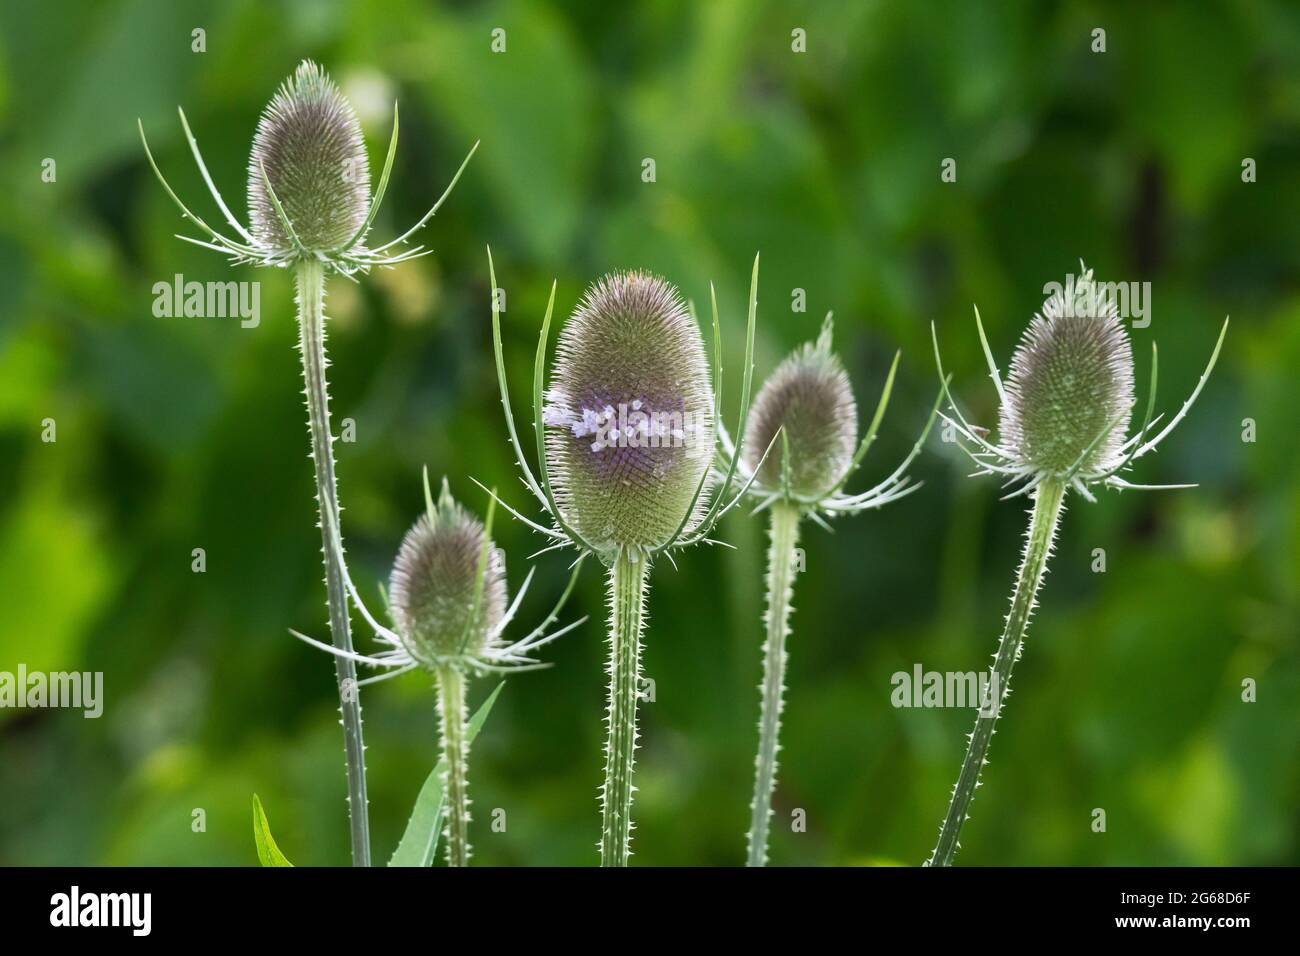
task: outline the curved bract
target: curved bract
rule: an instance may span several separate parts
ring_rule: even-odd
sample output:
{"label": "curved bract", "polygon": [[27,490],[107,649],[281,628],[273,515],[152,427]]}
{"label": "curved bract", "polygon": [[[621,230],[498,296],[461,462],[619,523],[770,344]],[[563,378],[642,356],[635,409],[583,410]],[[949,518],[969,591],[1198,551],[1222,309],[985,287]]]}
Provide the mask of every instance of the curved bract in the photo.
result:
{"label": "curved bract", "polygon": [[696,494],[713,458],[715,437],[714,399],[702,336],[677,289],[661,278],[640,271],[608,275],[590,286],[558,336],[555,362],[543,414],[549,480],[562,516],[598,553],[609,554],[621,548],[652,551],[666,545],[683,525],[687,533],[699,524],[706,510],[707,494]]}

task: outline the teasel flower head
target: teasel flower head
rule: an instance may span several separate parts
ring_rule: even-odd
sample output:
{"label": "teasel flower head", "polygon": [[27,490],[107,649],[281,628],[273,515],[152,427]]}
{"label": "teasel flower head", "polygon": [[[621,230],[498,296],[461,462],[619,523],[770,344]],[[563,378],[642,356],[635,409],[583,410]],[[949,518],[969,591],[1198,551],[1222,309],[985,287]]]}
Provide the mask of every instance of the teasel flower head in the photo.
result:
{"label": "teasel flower head", "polygon": [[890,398],[900,355],[895,355],[873,418],[862,441],[858,441],[857,406],[848,374],[833,347],[833,318],[828,313],[817,340],[802,345],[782,361],[757,393],[746,434],[742,478],[753,479],[748,493],[759,499],[758,512],[777,501],[793,504],[823,526],[824,518],[876,508],[910,494],[922,485],[906,476],[907,469],[919,454],[937,415],[937,400],[925,426],[908,455],[889,477],[867,491],[850,495],[842,491],[875,440]]}
{"label": "teasel flower head", "polygon": [[[550,548],[573,546],[610,566],[620,553],[647,559],[701,542],[716,543],[707,537],[719,517],[738,502],[748,488],[731,495],[742,457],[734,448],[725,455],[718,446],[721,375],[717,297],[712,295],[714,358],[711,369],[694,314],[673,284],[641,270],[609,274],[590,285],[559,334],[548,388],[545,384],[549,330],[554,308],[554,283],[543,322],[534,369],[534,426],[540,478],[528,467],[514,422],[505,375],[498,297],[493,292],[493,329],[499,382],[508,431],[525,483],[551,522],[549,526],[532,521],[501,501],[514,516],[551,540]],[[739,423],[743,433],[749,410],[757,297],[758,258],[751,274],[746,350]],[[489,272],[493,290],[498,287],[489,250]]]}
{"label": "teasel flower head", "polygon": [[504,615],[507,603],[504,560],[487,535],[483,524],[452,499],[445,480],[436,504],[417,520],[403,539],[389,581],[389,602],[396,630],[408,654],[415,660],[435,660],[459,654],[477,655],[487,646],[490,636]]}
{"label": "teasel flower head", "polygon": [[286,267],[306,259],[316,259],[338,273],[350,275],[429,254],[423,245],[408,246],[408,240],[427,224],[447,198],[479,144],[473,146],[441,197],[416,224],[395,239],[373,247],[365,242],[384,199],[395,155],[399,127],[396,103],[388,152],[373,196],[369,164],[360,125],[349,102],[323,69],[308,59],[283,83],[266,108],[255,130],[248,168],[249,226],[242,225],[227,206],[204,162],[184,112],[178,108],[181,124],[197,167],[216,206],[235,235],[220,232],[188,208],[164,178],[146,141],[142,121],[137,124],[150,166],[183,217],[200,232],[200,236],[178,235],[181,239],[225,255],[233,263]]}
{"label": "teasel flower head", "polygon": [[1129,338],[1111,298],[1095,294],[1090,272],[1071,291],[1070,302],[1063,291],[1055,291],[1028,325],[1012,357],[1000,415],[999,432],[1001,442],[1026,468],[1058,474],[1079,464],[1084,472],[1110,469],[1124,459],[1122,449],[1135,400],[1133,359]]}
{"label": "teasel flower head", "polygon": [[582,561],[575,562],[567,585],[557,604],[537,628],[514,642],[504,637],[534,578],[530,570],[513,601],[509,602],[503,554],[493,545],[491,534],[495,505],[491,501],[483,523],[452,498],[446,478],[436,501],[431,495],[426,471],[424,479],[426,510],[404,536],[392,569],[387,596],[392,626],[384,626],[371,614],[349,577],[345,582],[353,602],[374,631],[383,649],[372,655],[344,651],[293,631],[296,637],[318,648],[369,666],[385,668],[385,673],[357,682],[366,685],[419,667],[435,674],[448,667],[469,673],[514,672],[545,667],[529,655],[587,621],[585,617],[550,632],[575,585]]}
{"label": "teasel flower head", "polygon": [[365,226],[369,207],[370,170],[361,128],[354,109],[331,79],[317,64],[305,60],[281,87],[263,113],[255,132],[249,163],[248,197],[251,231],[261,245],[287,255],[295,246],[270,196],[273,188],[280,208],[301,245],[310,252],[326,252],[341,246]]}
{"label": "teasel flower head", "polygon": [[[784,481],[795,495],[818,497],[830,491],[852,461],[857,441],[857,407],[849,380],[840,358],[832,351],[832,321],[829,315],[817,340],[803,345],[782,361],[756,394],[746,439],[745,466],[758,473],[763,485],[775,487]],[[781,431],[783,446],[779,453],[768,457],[760,470],[758,460]]]}
{"label": "teasel flower head", "polygon": [[702,481],[707,494],[709,468],[715,449],[714,401],[702,336],[678,290],[661,278],[639,271],[607,275],[591,285],[559,334],[551,383],[543,410],[550,482],[559,508],[569,524],[600,553],[625,548],[653,550],[665,544],[683,523],[688,534],[702,521],[707,498],[695,493]]}
{"label": "teasel flower head", "polygon": [[[949,411],[943,418],[966,443],[960,446],[978,466],[976,473],[1004,475],[1009,497],[1029,493],[1046,479],[1059,480],[1093,502],[1091,488],[1100,485],[1119,490],[1185,488],[1193,485],[1136,485],[1121,477],[1137,459],[1152,451],[1180,422],[1202,390],[1218,358],[1229,323],[1225,321],[1208,364],[1194,390],[1175,416],[1160,428],[1162,415],[1153,416],[1159,357],[1153,342],[1149,391],[1142,425],[1130,436],[1129,428],[1136,404],[1133,360],[1129,338],[1119,316],[1111,286],[1096,283],[1092,271],[1080,263],[1080,274],[1053,291],[1027,327],[1013,356],[1005,385],[989,346],[977,308],[975,314],[980,341],[1001,404],[997,443],[988,440],[987,431],[970,424],[944,387]],[[933,328],[936,363],[943,376],[937,336]]]}

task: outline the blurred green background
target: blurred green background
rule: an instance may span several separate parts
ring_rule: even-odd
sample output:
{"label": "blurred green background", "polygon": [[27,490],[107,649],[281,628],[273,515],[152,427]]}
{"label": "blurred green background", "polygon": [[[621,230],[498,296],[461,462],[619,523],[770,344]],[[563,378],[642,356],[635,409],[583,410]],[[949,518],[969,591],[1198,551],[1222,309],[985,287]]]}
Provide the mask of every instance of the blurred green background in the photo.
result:
{"label": "blurred green background", "polygon": [[[184,105],[217,184],[242,218],[248,148],[261,107],[302,57],[324,63],[356,104],[378,165],[400,100],[403,136],[378,236],[402,231],[434,200],[475,138],[484,144],[426,237],[437,254],[329,290],[334,420],[354,418],[357,442],[337,446],[345,529],[355,579],[372,596],[418,509],[423,464],[481,511],[471,474],[526,507],[508,452],[491,362],[485,243],[492,245],[506,299],[507,358],[516,398],[526,395],[535,336],[552,276],[563,312],[600,272],[635,266],[661,271],[698,302],[718,283],[734,416],[748,266],[761,249],[759,376],[836,311],[838,340],[867,416],[894,350],[904,350],[894,402],[858,486],[887,475],[919,430],[937,384],[928,337],[934,319],[960,396],[977,422],[997,415],[971,316],[976,302],[1003,363],[1050,282],[1088,262],[1102,279],[1152,282],[1151,326],[1132,331],[1137,356],[1161,344],[1160,407],[1171,412],[1193,387],[1225,314],[1234,319],[1216,374],[1183,426],[1135,471],[1135,482],[1200,481],[1199,490],[1073,499],[959,864],[1280,864],[1300,860],[1300,479],[1296,442],[1300,429],[1300,8],[1283,0],[1212,4],[674,2],[615,9],[581,2],[60,2],[2,5],[0,10],[0,670],[103,670],[105,713],[0,710],[0,864],[254,864],[250,794],[260,793],[282,849],[300,865],[348,861],[342,751],[331,662],[288,636],[291,627],[325,637],[324,592],[288,273],[237,268],[173,238],[183,224],[145,165],[134,123],[141,117],[164,173],[201,216],[219,219],[190,160],[174,108]],[[798,579],[772,861],[779,864],[919,863],[929,854],[972,720],[969,711],[893,709],[893,672],[985,668],[1006,608],[1026,515],[935,436],[914,470],[926,488],[886,509],[806,533],[807,572]],[[721,530],[738,550],[698,549],[656,569],[644,663],[657,697],[642,708],[634,864],[736,864],[743,860],[756,730],[764,527],[738,513]],[[592,567],[574,602],[593,622],[551,648],[552,670],[510,678],[471,763],[476,863],[589,865],[596,861],[604,696],[603,585]],[[364,693],[375,858],[388,859],[434,757],[435,719],[428,679],[412,674]],[[153,317],[153,282],[259,279],[262,321]],[[565,580],[565,559],[545,555],[523,620],[543,615]],[[504,520],[499,533],[517,587],[539,538]],[[1242,679],[1257,681],[1258,702],[1241,702]],[[206,549],[207,573],[191,573],[194,547]],[[57,420],[57,443],[40,441],[44,418]],[[1107,810],[1107,833],[1092,832],[1093,808]],[[946,157],[957,159],[957,182],[940,182]],[[806,30],[807,53],[792,52],[792,29]],[[193,28],[206,30],[206,53],[191,52]],[[795,809],[807,811],[807,833],[790,832]],[[506,833],[490,831],[493,809],[506,810]],[[506,53],[489,48],[495,27],[506,29]],[[1106,549],[1106,573],[1092,573],[1093,549]],[[57,182],[41,181],[43,159],[56,160]]]}

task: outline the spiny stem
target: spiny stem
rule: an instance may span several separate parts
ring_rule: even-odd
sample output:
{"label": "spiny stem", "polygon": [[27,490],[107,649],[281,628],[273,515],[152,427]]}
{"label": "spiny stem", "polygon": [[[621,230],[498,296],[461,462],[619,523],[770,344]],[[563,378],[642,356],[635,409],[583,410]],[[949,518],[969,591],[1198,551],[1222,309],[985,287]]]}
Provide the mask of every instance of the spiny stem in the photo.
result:
{"label": "spiny stem", "polygon": [[989,695],[998,694],[996,708],[991,701],[980,701],[980,709],[941,830],[938,841],[926,866],[950,866],[959,846],[958,840],[974,791],[980,784],[979,780],[995,725],[1009,691],[1012,670],[1021,653],[1024,637],[1046,569],[1064,500],[1066,487],[1063,481],[1047,478],[1038,485],[1026,539],[1024,556],[1018,573],[1010,609],[991,672]]}
{"label": "spiny stem", "polygon": [[644,556],[621,549],[609,571],[610,618],[609,631],[610,656],[608,665],[609,691],[607,717],[606,774],[602,792],[602,811],[601,866],[626,866],[630,852],[632,799],[635,788],[631,784],[637,743],[636,714],[640,690],[640,638],[644,623],[644,600],[650,563]]}
{"label": "spiny stem", "polygon": [[[296,268],[297,305],[302,359],[324,560],[330,627],[335,647],[348,652],[353,651],[345,581],[327,390],[323,301],[324,297],[324,272],[320,260],[304,258]],[[335,662],[344,735],[352,857],[354,866],[371,866],[368,826],[368,814],[361,712],[355,666],[352,661],[336,655]]]}
{"label": "spiny stem", "polygon": [[759,739],[749,835],[747,866],[755,867],[766,865],[768,836],[772,796],[775,787],[780,719],[783,707],[784,677],[787,653],[785,648],[793,589],[794,561],[801,515],[797,506],[779,501],[771,507],[767,582],[766,639],[764,647],[764,677],[760,685],[761,707],[759,722]]}
{"label": "spiny stem", "polygon": [[437,677],[443,753],[448,767],[444,781],[444,791],[447,799],[446,828],[447,866],[468,866],[471,847],[468,840],[469,806],[467,786],[467,767],[469,747],[466,731],[466,692],[464,675],[455,667],[448,666],[439,668]]}

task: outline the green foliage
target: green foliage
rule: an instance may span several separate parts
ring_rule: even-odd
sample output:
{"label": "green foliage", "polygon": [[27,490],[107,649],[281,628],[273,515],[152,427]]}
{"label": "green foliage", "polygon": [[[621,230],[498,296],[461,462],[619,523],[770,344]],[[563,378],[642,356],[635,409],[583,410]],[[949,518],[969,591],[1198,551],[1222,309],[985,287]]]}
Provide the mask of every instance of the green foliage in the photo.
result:
{"label": "green foliage", "polygon": [[[331,279],[327,306],[335,435],[353,419],[356,440],[334,442],[349,566],[362,594],[376,594],[421,497],[416,477],[425,463],[481,514],[471,475],[535,518],[505,438],[494,374],[484,245],[495,254],[509,383],[530,455],[532,356],[554,276],[556,327],[596,275],[636,267],[667,276],[706,318],[710,279],[716,279],[724,357],[724,422],[736,421],[750,264],[762,252],[756,383],[835,311],[836,344],[867,418],[897,350],[903,354],[878,439],[845,494],[874,485],[908,453],[935,398],[928,321],[936,320],[955,394],[974,423],[994,425],[997,412],[970,306],[978,302],[992,351],[1005,363],[1043,291],[1083,258],[1100,278],[1152,282],[1152,325],[1131,331],[1142,402],[1151,340],[1160,341],[1158,411],[1174,410],[1195,385],[1226,314],[1234,320],[1213,376],[1192,412],[1133,480],[1201,482],[1194,493],[1105,494],[1098,508],[1073,499],[973,818],[962,834],[960,864],[1300,864],[1300,286],[1300,20],[1292,3],[1106,5],[1107,53],[1089,52],[1098,4],[797,4],[727,0],[640,4],[610,18],[594,5],[542,0],[226,5],[208,17],[207,53],[191,53],[188,7],[135,0],[52,0],[0,8],[0,668],[103,670],[105,713],[0,710],[0,860],[20,864],[246,865],[249,792],[263,793],[297,865],[342,864],[349,858],[336,689],[328,664],[286,629],[324,635],[320,553],[294,343],[292,278],[282,270],[235,267],[177,241],[178,215],[144,161],[134,120],[142,119],[159,166],[197,214],[218,223],[174,111],[182,104],[215,183],[242,221],[249,143],[267,97],[305,56],[325,66],[356,106],[374,170],[383,163],[398,99],[402,134],[375,236],[396,236],[430,208],[479,136],[484,142],[427,231],[436,253],[355,284]],[[769,855],[785,864],[919,863],[931,849],[974,715],[890,706],[890,675],[913,665],[958,672],[986,667],[1003,617],[1028,502],[1003,502],[937,432],[912,467],[920,492],[825,532],[808,523]],[[715,532],[739,551],[697,548],[656,565],[643,665],[657,692],[639,708],[635,864],[734,864],[749,813],[765,543],[762,522],[735,512]],[[515,682],[474,751],[475,864],[585,865],[593,862],[605,684],[602,591],[588,578],[565,614],[593,621],[547,648],[551,668]],[[396,847],[431,762],[437,727],[428,675],[414,673],[364,689],[373,844]],[[185,279],[260,281],[261,323],[153,316],[153,286]],[[540,536],[501,513],[494,532],[516,586]],[[568,580],[566,556],[543,555],[521,621],[549,608]],[[487,808],[509,810],[506,833],[487,831]],[[807,29],[808,53],[790,52],[792,27]],[[1091,832],[1092,808],[1106,807],[1110,832]],[[490,30],[507,28],[507,52],[492,53]],[[957,159],[957,182],[940,182],[942,158]],[[44,418],[57,420],[58,442],[40,442]],[[207,832],[190,828],[193,808],[207,809]],[[57,182],[40,180],[45,157],[57,161]],[[1241,181],[1244,158],[1257,161],[1257,182]],[[379,648],[358,628],[359,652]]]}

